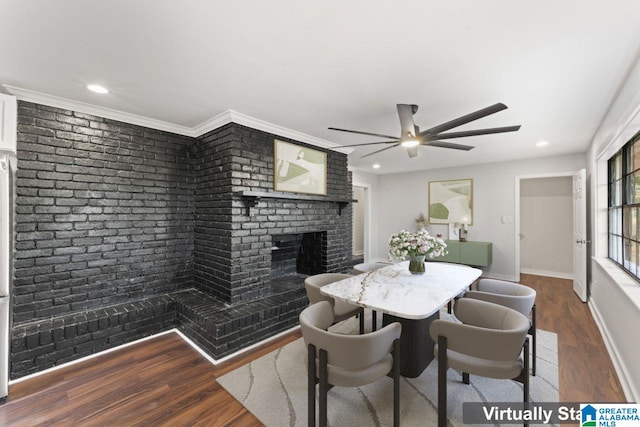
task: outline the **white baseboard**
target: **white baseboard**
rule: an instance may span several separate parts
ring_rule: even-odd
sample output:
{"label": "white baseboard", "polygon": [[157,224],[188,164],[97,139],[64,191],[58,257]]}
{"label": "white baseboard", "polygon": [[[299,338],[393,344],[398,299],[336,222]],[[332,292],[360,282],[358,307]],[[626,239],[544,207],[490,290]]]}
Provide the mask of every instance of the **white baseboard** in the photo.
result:
{"label": "white baseboard", "polygon": [[591,300],[587,303],[595,322],[599,329],[606,347],[608,351],[627,401],[628,402],[640,402],[640,393],[628,380],[630,377],[624,364],[619,357],[619,353],[604,322],[596,305]]}
{"label": "white baseboard", "polygon": [[301,327],[297,325],[289,329],[267,338],[261,341],[219,359],[214,359],[203,350],[195,343],[176,328],[165,331],[133,341],[86,356],[40,371],[19,378],[14,380],[9,380],[8,384],[14,384],[57,370],[95,358],[139,343],[148,340],[155,338],[159,336],[171,333],[176,333],[188,344],[196,350],[211,363],[215,365],[238,356],[250,350],[272,341],[292,332]]}
{"label": "white baseboard", "polygon": [[183,340],[189,344],[210,362],[215,365],[236,357],[253,349],[275,340],[300,328],[300,326],[296,325],[291,328],[269,337],[247,347],[241,349],[233,353],[218,359],[214,359],[209,355],[196,343],[177,329],[172,330],[184,339]]}
{"label": "white baseboard", "polygon": [[521,268],[521,274],[528,274],[541,276],[558,278],[563,279],[573,280],[573,274],[558,272],[548,271],[544,270],[530,269]]}
{"label": "white baseboard", "polygon": [[482,277],[484,278],[488,278],[492,279],[509,281],[513,282],[517,282],[516,277],[512,275],[508,275],[500,274],[489,273],[485,274],[483,273]]}
{"label": "white baseboard", "polygon": [[50,372],[57,370],[95,358],[139,343],[148,340],[155,338],[159,336],[174,332],[177,332],[177,329],[172,329],[160,332],[156,334],[145,337],[126,343],[89,355],[58,365],[16,379],[7,381],[10,385],[24,381]]}

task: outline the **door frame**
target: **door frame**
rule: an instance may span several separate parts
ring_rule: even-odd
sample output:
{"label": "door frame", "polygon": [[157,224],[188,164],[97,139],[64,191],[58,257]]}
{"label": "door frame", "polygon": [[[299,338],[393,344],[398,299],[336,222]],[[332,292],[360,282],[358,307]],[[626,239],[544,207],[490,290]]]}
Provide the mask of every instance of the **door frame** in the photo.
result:
{"label": "door frame", "polygon": [[572,178],[577,171],[569,171],[565,172],[558,172],[542,174],[520,175],[515,176],[515,191],[514,230],[514,238],[515,242],[514,247],[515,258],[514,263],[514,275],[516,283],[520,281],[520,273],[521,261],[520,256],[521,252],[520,237],[521,232],[520,227],[520,185],[522,180],[546,178],[567,177]]}
{"label": "door frame", "polygon": [[370,222],[371,214],[371,185],[366,183],[352,182],[352,187],[360,187],[365,189],[364,194],[364,234],[364,262],[369,262],[371,254],[371,220]]}

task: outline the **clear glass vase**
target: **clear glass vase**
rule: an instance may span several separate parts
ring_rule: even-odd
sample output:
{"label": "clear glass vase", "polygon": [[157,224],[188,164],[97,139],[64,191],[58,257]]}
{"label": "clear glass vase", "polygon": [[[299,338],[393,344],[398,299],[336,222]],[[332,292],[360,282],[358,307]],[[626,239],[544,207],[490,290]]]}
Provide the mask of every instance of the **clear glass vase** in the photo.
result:
{"label": "clear glass vase", "polygon": [[425,270],[425,255],[410,255],[409,262],[409,270],[412,274],[417,275],[424,274]]}

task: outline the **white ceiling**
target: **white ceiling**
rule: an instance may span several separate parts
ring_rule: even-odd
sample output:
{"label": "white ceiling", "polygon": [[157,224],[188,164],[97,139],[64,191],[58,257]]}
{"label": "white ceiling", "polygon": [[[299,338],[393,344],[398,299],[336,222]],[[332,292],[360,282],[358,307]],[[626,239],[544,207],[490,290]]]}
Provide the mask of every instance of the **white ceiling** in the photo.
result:
{"label": "white ceiling", "polygon": [[[531,3],[508,0],[407,1],[337,0],[316,1],[280,0],[206,1],[130,0],[91,1],[81,0],[0,0],[0,83],[194,129],[228,109],[333,143],[345,145],[380,140],[326,129],[330,126],[394,135],[400,132],[396,103],[415,103],[421,107],[413,119],[422,130],[501,101],[510,108],[455,130],[522,124],[520,132],[458,139],[451,141],[477,147],[469,152],[421,146],[418,157],[410,160],[402,147],[363,159],[359,157],[383,146],[357,148],[350,156],[350,165],[370,172],[373,162],[382,165],[377,174],[581,152],[585,151],[609,106],[640,54],[640,0],[539,0]],[[85,90],[86,83],[100,82],[112,91],[107,95],[98,95]],[[549,140],[548,147],[536,148],[536,141]]]}

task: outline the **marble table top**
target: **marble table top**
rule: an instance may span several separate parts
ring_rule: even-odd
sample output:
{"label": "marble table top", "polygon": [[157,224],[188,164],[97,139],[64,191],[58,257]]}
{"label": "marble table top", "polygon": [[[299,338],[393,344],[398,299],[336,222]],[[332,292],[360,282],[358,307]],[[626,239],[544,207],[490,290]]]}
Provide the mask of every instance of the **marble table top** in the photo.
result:
{"label": "marble table top", "polygon": [[425,266],[425,273],[421,275],[413,275],[408,270],[408,260],[366,273],[354,276],[322,287],[320,293],[349,303],[407,319],[421,319],[429,317],[470,285],[482,274],[481,270],[462,265],[437,262],[428,262]]}

